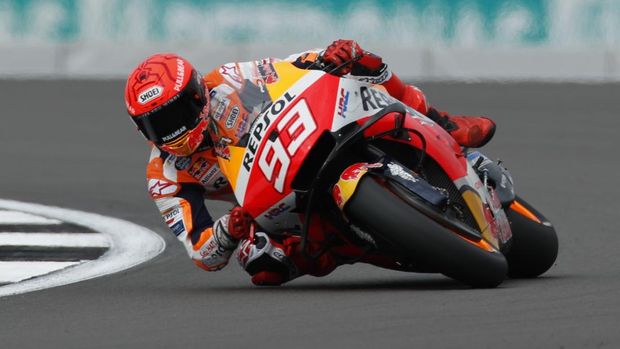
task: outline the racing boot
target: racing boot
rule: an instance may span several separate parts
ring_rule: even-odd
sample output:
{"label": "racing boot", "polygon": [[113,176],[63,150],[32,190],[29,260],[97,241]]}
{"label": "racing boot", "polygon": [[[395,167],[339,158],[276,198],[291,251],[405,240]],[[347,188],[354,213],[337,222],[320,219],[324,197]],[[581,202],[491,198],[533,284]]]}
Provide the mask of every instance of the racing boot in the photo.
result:
{"label": "racing boot", "polygon": [[477,148],[481,147],[488,143],[494,135],[496,127],[495,123],[489,118],[478,116],[452,116],[445,112],[442,112],[434,108],[430,107],[425,115],[434,121],[447,131],[456,140],[458,144],[464,147]]}

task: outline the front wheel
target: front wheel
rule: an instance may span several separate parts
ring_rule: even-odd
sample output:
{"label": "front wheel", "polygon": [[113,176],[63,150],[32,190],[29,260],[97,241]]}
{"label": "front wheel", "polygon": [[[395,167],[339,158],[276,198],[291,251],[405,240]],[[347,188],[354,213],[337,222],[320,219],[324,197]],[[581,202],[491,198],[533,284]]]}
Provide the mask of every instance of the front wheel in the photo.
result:
{"label": "front wheel", "polygon": [[454,279],[474,287],[496,287],[505,279],[508,268],[506,260],[503,255],[483,240],[477,242],[469,240],[448,229],[409,205],[368,174],[361,179],[354,194],[345,207],[345,213],[353,223],[372,234],[376,234],[404,253],[406,257]]}
{"label": "front wheel", "polygon": [[518,196],[510,207],[506,210],[506,214],[511,226],[513,235],[510,249],[506,255],[509,267],[509,276],[515,278],[531,278],[539,276],[548,270],[554,263],[557,257],[558,251],[558,240],[556,232],[554,228],[545,217],[525,201]]}

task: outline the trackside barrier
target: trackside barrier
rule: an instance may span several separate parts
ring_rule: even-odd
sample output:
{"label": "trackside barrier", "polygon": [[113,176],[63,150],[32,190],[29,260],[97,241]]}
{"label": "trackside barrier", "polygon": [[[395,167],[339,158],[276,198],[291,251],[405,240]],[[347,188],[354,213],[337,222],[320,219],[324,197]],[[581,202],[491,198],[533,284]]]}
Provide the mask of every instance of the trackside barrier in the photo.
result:
{"label": "trackside barrier", "polygon": [[363,47],[384,57],[394,70],[407,79],[442,80],[513,80],[620,81],[620,1],[612,0],[366,0],[317,0],[310,2],[279,0],[156,0],[0,0],[0,78],[123,78],[144,57],[155,52],[174,51],[186,56],[203,71],[227,62],[256,59],[268,56],[282,57],[311,48],[324,47],[337,37],[357,39]]}
{"label": "trackside barrier", "polygon": [[[378,52],[396,73],[409,80],[475,80],[616,82],[620,80],[620,50],[602,49],[587,50],[537,48],[484,50],[463,48],[443,48],[397,49],[390,47],[371,47],[372,51]],[[223,63],[256,59],[267,57],[285,57],[292,53],[303,51],[301,47],[287,51],[288,47],[247,45],[203,48],[180,45],[161,45],[153,44],[140,46],[111,44],[37,44],[39,45],[0,46],[0,78],[60,78],[123,79],[140,60],[155,52],[176,52],[186,57],[202,71],[206,72]]]}

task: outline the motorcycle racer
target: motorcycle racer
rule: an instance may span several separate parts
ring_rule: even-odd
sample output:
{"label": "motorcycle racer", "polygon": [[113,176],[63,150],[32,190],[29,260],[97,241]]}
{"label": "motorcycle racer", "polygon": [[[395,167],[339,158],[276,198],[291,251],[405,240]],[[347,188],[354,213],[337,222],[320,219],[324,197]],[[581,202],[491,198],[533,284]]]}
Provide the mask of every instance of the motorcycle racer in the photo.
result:
{"label": "motorcycle racer", "polygon": [[[238,248],[237,260],[252,277],[252,283],[260,285],[277,285],[305,274],[320,276],[328,274],[341,264],[356,260],[394,268],[394,263],[379,256],[367,255],[361,249],[346,243],[337,243],[329,250],[311,261],[301,254],[299,237],[286,235],[277,238],[255,230],[252,218],[240,207],[236,206],[227,214],[214,221],[204,203],[205,199],[220,199],[233,202],[230,186],[218,166],[217,157],[229,157],[227,145],[243,145],[253,121],[272,100],[265,86],[280,79],[272,64],[281,60],[273,58],[250,62],[226,63],[202,77],[186,59],[174,54],[156,54],[143,61],[128,77],[125,92],[125,101],[129,115],[140,131],[153,145],[147,169],[148,190],[168,226],[181,242],[196,265],[207,271],[219,270],[227,264],[234,251]],[[487,143],[494,134],[496,124],[488,118],[453,116],[429,106],[425,96],[418,88],[403,83],[378,56],[363,50],[354,40],[336,40],[324,50],[307,51],[284,59],[301,69],[320,69],[333,74],[382,86],[390,95],[432,119],[448,131],[460,145],[467,147],[479,147]],[[326,239],[330,227],[321,226],[311,230],[310,249],[318,252]]]}

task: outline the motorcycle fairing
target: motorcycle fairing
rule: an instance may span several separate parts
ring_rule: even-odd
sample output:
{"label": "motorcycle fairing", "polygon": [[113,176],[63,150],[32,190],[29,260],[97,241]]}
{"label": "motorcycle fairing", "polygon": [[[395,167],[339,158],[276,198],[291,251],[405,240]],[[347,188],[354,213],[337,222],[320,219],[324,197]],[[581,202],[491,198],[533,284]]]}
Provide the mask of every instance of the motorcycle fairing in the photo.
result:
{"label": "motorcycle fairing", "polygon": [[[267,88],[272,96],[274,102],[268,105],[256,119],[250,129],[250,137],[246,147],[232,155],[227,164],[225,159],[221,159],[220,163],[224,162],[223,166],[227,168],[227,172],[231,177],[236,199],[240,205],[247,206],[253,216],[261,213],[253,208],[260,207],[265,209],[269,207],[260,203],[260,197],[274,195],[276,203],[285,196],[285,191],[275,191],[270,182],[258,177],[259,171],[255,163],[270,165],[269,160],[279,160],[272,166],[279,164],[281,170],[283,165],[290,166],[290,159],[279,158],[273,159],[275,151],[282,152],[281,144],[274,142],[271,132],[277,128],[275,139],[279,139],[279,133],[288,123],[282,123],[278,116],[284,115],[295,105],[313,90],[308,88],[325,75],[321,72],[315,71],[305,71],[297,69],[305,74],[296,74],[297,80],[293,80],[289,78],[280,78],[272,89],[272,84],[267,84]],[[268,149],[272,151],[263,155],[263,150],[267,144],[273,145]],[[270,166],[263,166],[270,170],[272,176],[277,169]],[[271,140],[263,141],[267,136]],[[252,187],[248,188],[248,183],[252,183]],[[278,74],[283,77],[285,73]],[[290,86],[286,90],[284,86]],[[274,67],[278,68],[277,62]]]}
{"label": "motorcycle fairing", "polygon": [[[285,227],[277,222],[277,217],[288,217],[295,210],[291,183],[312,146],[325,131],[337,134],[347,125],[354,123],[361,125],[373,114],[396,100],[378,87],[350,79],[343,79],[317,70],[301,70],[286,61],[272,64],[280,78],[275,82],[265,85],[273,101],[261,112],[250,128],[250,136],[246,148],[229,145],[230,155],[228,159],[218,158],[220,166],[230,181],[237,201],[266,228]],[[417,130],[421,136],[402,139],[384,136],[394,141],[407,143],[425,151],[432,158],[439,163],[462,193],[482,232],[488,230],[485,236],[493,245],[498,246],[498,240],[488,228],[493,217],[487,213],[489,205],[478,177],[466,160],[460,147],[448,133],[429,119],[408,107],[405,120],[398,120],[397,112],[385,117],[364,132],[365,137],[376,136],[394,129],[396,123],[402,122],[404,128]],[[426,147],[426,140],[432,140],[432,147]]]}
{"label": "motorcycle fairing", "polygon": [[[391,104],[402,103],[388,94],[384,87],[380,85],[373,85],[350,79],[340,79],[338,89],[337,103],[334,110],[331,131],[336,132],[351,123],[356,122],[380,111]],[[404,105],[411,117],[418,120],[431,127],[439,127],[436,123],[411,107]]]}

